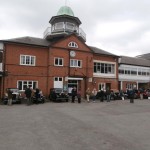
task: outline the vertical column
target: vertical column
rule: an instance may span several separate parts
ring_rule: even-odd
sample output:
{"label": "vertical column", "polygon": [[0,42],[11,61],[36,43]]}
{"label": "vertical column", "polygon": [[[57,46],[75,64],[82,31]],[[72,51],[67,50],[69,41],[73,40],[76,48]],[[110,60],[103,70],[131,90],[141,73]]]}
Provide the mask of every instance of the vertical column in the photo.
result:
{"label": "vertical column", "polygon": [[137,80],[137,89],[139,89],[139,82]]}
{"label": "vertical column", "polygon": [[123,90],[123,81],[121,81],[120,84],[120,89]]}

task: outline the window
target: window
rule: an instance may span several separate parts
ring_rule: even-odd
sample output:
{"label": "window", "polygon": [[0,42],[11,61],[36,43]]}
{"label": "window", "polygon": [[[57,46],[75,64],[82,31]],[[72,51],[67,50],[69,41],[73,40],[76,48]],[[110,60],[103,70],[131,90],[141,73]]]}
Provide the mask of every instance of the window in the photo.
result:
{"label": "window", "polygon": [[73,42],[70,42],[68,45],[68,47],[77,48],[78,48],[78,47],[77,43]]}
{"label": "window", "polygon": [[25,55],[20,55],[20,65],[24,65],[35,66],[35,56]]}
{"label": "window", "polygon": [[66,29],[73,31],[77,28],[76,27],[75,24],[67,22],[66,23]]}
{"label": "window", "polygon": [[110,64],[104,63],[94,62],[94,73],[98,73],[107,74],[114,74],[115,70],[115,64]]}
{"label": "window", "polygon": [[125,67],[120,67],[119,70],[119,74],[122,74],[136,76],[149,76],[149,69],[145,68],[131,67],[133,66],[129,67],[123,66]]}
{"label": "window", "polygon": [[82,61],[81,60],[71,59],[70,62],[70,67],[80,67],[81,69],[82,65]]}
{"label": "window", "polygon": [[63,58],[55,58],[54,61],[55,66],[63,66]]}
{"label": "window", "polygon": [[105,90],[106,88],[105,89],[106,85],[105,83],[99,83],[99,90]]}
{"label": "window", "polygon": [[58,30],[63,29],[64,23],[65,22],[60,22],[55,24],[55,29]]}
{"label": "window", "polygon": [[124,69],[119,69],[119,74],[124,74]]}
{"label": "window", "polygon": [[135,88],[136,86],[136,84],[128,83],[126,84],[126,88],[130,90]]}
{"label": "window", "polygon": [[56,77],[55,76],[54,81],[62,81],[63,80],[62,77]]}
{"label": "window", "polygon": [[37,88],[37,81],[18,81],[17,84],[18,89],[20,90],[24,90],[29,86],[33,89]]}

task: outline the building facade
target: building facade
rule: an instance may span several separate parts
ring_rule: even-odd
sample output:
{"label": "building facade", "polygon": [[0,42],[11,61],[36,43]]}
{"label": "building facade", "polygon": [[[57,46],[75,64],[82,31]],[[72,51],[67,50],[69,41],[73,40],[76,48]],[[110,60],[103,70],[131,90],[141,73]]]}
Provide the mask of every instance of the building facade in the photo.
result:
{"label": "building facade", "polygon": [[141,88],[146,89],[150,88],[150,60],[145,59],[141,58],[122,56],[119,59],[119,89],[123,90],[125,91],[127,87],[127,89],[131,89],[136,88],[134,89],[139,89]]}
{"label": "building facade", "polygon": [[52,25],[46,29],[44,33],[44,38],[25,37],[6,40],[0,40],[1,60],[1,75],[0,79],[1,91],[1,98],[4,94],[6,88],[17,88],[23,93],[27,86],[31,86],[33,89],[40,88],[45,96],[48,96],[51,88],[62,88],[70,93],[72,88],[76,85],[77,89],[81,89],[82,94],[83,98],[85,96],[85,92],[88,87],[92,90],[94,87],[98,90],[104,89],[118,89],[118,56],[107,52],[98,48],[89,46],[86,43],[86,35],[80,27],[81,22],[78,18],[74,16],[73,12],[70,7],[65,6],[61,7],[56,16],[52,17],[49,22]]}

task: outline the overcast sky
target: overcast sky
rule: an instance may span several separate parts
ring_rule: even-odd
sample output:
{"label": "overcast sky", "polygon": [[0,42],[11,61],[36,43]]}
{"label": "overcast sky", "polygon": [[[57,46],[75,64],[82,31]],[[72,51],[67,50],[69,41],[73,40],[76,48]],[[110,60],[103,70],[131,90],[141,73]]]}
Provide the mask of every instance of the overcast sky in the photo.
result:
{"label": "overcast sky", "polygon": [[[146,53],[150,53],[150,0],[67,0],[67,6],[71,7],[74,13],[75,17],[77,17],[81,20],[82,24],[80,27],[83,29],[86,34],[86,38],[87,40],[86,44],[90,46],[94,46],[115,54],[119,55],[134,56]],[[43,33],[47,27],[50,27],[49,21],[51,17],[57,15],[58,10],[61,6],[65,5],[65,0],[0,0],[0,40],[26,36],[36,37],[43,38]]]}

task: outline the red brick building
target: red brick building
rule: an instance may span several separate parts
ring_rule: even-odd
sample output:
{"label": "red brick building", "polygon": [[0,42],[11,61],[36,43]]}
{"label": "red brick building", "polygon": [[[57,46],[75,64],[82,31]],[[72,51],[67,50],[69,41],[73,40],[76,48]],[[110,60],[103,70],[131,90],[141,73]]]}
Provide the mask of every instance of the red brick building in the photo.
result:
{"label": "red brick building", "polygon": [[44,95],[48,96],[49,94],[50,88],[63,88],[70,92],[71,88],[75,86],[82,91],[82,95],[83,97],[88,86],[91,90],[95,87],[97,90],[109,88],[112,89],[118,89],[118,56],[115,55],[102,50],[95,47],[88,46],[85,42],[86,42],[86,36],[84,32],[79,27],[81,23],[80,18],[75,17],[70,7],[64,6],[66,7],[61,7],[56,16],[53,16],[50,21],[51,27],[46,29],[43,39],[30,37],[26,37],[18,38],[7,40],[0,40],[0,48],[2,51],[3,57],[1,65],[1,75],[0,79],[1,91],[1,97],[4,93],[6,88],[19,88],[20,91],[24,92],[25,89],[29,84],[33,89],[38,88],[42,89]]}

